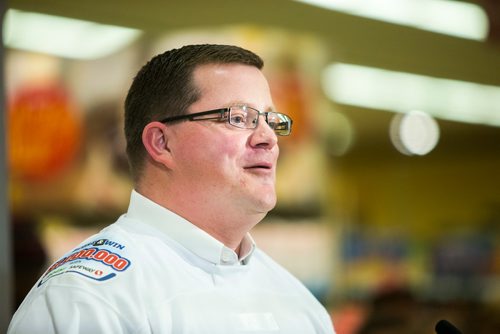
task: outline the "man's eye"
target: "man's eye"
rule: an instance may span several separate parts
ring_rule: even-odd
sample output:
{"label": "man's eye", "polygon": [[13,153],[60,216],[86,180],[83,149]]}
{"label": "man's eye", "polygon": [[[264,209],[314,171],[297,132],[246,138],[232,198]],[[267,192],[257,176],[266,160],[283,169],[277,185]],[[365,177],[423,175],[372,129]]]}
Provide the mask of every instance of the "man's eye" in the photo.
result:
{"label": "man's eye", "polygon": [[244,115],[232,115],[231,118],[231,122],[234,124],[243,124],[245,123],[245,119]]}

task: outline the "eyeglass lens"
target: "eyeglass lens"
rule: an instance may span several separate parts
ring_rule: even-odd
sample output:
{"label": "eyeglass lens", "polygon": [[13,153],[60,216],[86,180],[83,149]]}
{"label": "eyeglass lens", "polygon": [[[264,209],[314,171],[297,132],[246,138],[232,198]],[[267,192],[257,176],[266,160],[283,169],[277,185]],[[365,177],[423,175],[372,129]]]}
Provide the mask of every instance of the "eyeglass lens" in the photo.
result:
{"label": "eyeglass lens", "polygon": [[[256,128],[260,114],[258,110],[245,106],[234,106],[230,108],[229,119],[229,123],[235,127],[244,128],[249,128],[251,129]],[[267,124],[271,127],[277,135],[289,135],[291,131],[291,121],[289,117],[283,114],[275,112],[265,112],[266,120]]]}

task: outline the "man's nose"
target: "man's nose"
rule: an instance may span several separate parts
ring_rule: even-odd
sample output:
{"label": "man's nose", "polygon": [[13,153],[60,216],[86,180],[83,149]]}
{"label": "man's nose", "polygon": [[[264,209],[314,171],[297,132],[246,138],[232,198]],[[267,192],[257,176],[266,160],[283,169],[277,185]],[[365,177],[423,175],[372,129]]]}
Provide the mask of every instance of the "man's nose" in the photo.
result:
{"label": "man's nose", "polygon": [[278,140],[277,136],[273,129],[267,124],[265,115],[259,115],[259,119],[257,127],[254,130],[251,140],[251,145],[255,147],[259,147],[272,148],[277,144]]}

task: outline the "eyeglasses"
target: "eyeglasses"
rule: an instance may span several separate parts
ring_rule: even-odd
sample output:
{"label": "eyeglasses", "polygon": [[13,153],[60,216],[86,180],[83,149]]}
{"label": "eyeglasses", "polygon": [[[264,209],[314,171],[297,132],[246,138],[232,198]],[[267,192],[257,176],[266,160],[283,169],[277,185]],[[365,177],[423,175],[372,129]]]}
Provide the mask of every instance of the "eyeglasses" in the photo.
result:
{"label": "eyeglasses", "polygon": [[258,125],[260,115],[264,116],[266,122],[276,135],[282,136],[286,136],[290,134],[293,121],[288,115],[276,112],[261,112],[253,108],[246,105],[236,105],[230,107],[200,112],[169,117],[159,121],[165,123],[187,120],[192,121],[214,120],[219,121],[226,121],[231,125],[238,128],[249,129],[255,129]]}

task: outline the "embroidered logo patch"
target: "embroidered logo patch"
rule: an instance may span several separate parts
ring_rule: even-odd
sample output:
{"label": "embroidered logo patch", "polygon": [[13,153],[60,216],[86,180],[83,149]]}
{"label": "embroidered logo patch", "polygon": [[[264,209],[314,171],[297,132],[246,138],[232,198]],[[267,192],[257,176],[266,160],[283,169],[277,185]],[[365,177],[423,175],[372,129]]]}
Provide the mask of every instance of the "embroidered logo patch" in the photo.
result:
{"label": "embroidered logo patch", "polygon": [[102,239],[78,249],[77,249],[67,256],[54,263],[45,273],[39,283],[38,287],[50,279],[56,276],[67,273],[75,273],[100,282],[108,280],[114,277],[119,273],[125,271],[132,264],[128,259],[107,249],[96,247],[105,244],[109,241],[106,239]]}

